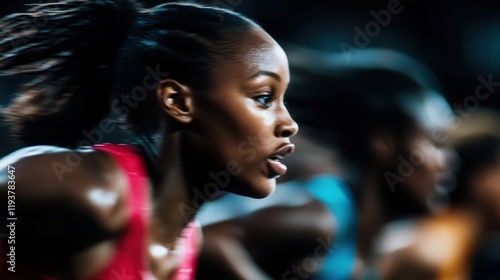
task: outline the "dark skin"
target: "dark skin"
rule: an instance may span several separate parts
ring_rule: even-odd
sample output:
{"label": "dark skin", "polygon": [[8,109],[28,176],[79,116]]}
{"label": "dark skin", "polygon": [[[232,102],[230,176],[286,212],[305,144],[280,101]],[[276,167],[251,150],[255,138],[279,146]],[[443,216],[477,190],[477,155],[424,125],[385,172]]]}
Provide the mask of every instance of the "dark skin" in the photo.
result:
{"label": "dark skin", "polygon": [[[194,189],[204,191],[203,187],[213,181],[209,172],[227,171],[229,179],[225,190],[256,197],[268,196],[275,187],[276,176],[268,159],[279,152],[294,152],[289,138],[297,132],[297,124],[293,121],[284,105],[283,98],[289,79],[287,58],[281,47],[262,29],[251,29],[242,34],[237,46],[239,57],[220,62],[212,74],[212,87],[205,96],[201,97],[188,86],[171,79],[161,81],[156,90],[159,103],[165,114],[165,132],[162,137],[159,160],[154,164],[161,178],[150,198],[151,210],[147,214],[151,221],[149,230],[149,244],[164,247],[170,252],[174,250],[183,229],[189,221],[179,210],[179,205],[184,205],[198,211],[201,202],[194,200]],[[24,244],[36,244],[36,252],[26,245],[24,249],[30,254],[23,263],[42,272],[64,279],[87,279],[104,267],[113,255],[115,243],[127,220],[124,199],[127,181],[115,162],[108,154],[92,150],[79,152],[82,161],[59,180],[51,165],[55,162],[66,163],[66,157],[75,151],[53,147],[34,147],[18,151],[2,161],[0,183],[2,197],[7,194],[8,179],[5,175],[9,165],[16,169],[16,204],[27,230],[18,229],[21,238],[26,233]],[[156,279],[171,279],[178,261],[172,253],[161,256],[150,256],[149,264]],[[237,150],[240,144],[255,135],[260,139],[252,144],[253,158]],[[56,260],[44,264],[45,259]],[[226,165],[232,161],[231,170]],[[82,234],[82,228],[86,229],[86,234]]]}
{"label": "dark skin", "polygon": [[[298,206],[277,206],[265,208],[245,217],[235,219],[212,224],[203,228],[205,240],[202,255],[203,260],[199,269],[198,279],[282,279],[284,271],[291,270],[294,265],[301,266],[304,259],[315,254],[314,250],[318,245],[317,239],[330,240],[334,229],[332,217],[326,208],[318,201],[312,198],[309,202]],[[220,267],[220,263],[228,264]]]}
{"label": "dark skin", "polygon": [[[318,201],[311,198],[311,202],[297,207],[281,206],[269,207],[250,214],[248,216],[214,224],[203,228],[205,238],[213,241],[205,243],[201,259],[206,262],[206,269],[200,268],[199,279],[287,279],[285,272],[309,257],[313,257],[314,250],[318,245],[317,237],[331,241],[335,234],[335,222],[331,214]],[[353,180],[363,191],[356,202],[359,210],[357,238],[357,263],[354,268],[353,279],[357,279],[370,261],[369,256],[371,252],[374,238],[383,225],[392,220],[376,190],[382,188],[390,189],[382,177],[385,171],[398,169],[399,157],[414,151],[422,151],[423,161],[414,167],[414,171],[398,186],[400,193],[402,188],[420,204],[421,208],[426,208],[426,199],[435,192],[434,187],[442,173],[447,172],[448,148],[439,146],[432,142],[431,131],[447,128],[440,120],[430,119],[425,115],[421,117],[428,122],[418,122],[402,141],[392,132],[382,129],[370,136],[369,142],[373,164],[364,167],[356,166],[359,176]],[[296,137],[297,150],[295,156],[290,158],[290,179],[305,178],[319,174],[332,174],[347,179],[346,165],[334,147],[313,141],[314,130],[306,131],[305,137]],[[307,277],[292,273],[288,278],[297,277]],[[430,111],[423,107],[419,107],[424,114]],[[210,244],[224,244],[224,246],[216,246]],[[302,270],[303,275],[310,275]],[[444,103],[442,109],[447,109]]]}

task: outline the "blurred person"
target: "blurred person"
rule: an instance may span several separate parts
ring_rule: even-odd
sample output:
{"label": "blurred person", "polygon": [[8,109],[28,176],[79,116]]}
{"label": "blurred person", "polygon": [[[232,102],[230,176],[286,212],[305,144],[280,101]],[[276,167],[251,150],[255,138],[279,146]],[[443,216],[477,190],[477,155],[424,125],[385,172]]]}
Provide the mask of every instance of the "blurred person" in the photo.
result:
{"label": "blurred person", "polygon": [[[20,219],[2,228],[1,253],[0,279],[193,279],[200,238],[199,227],[193,218],[206,199],[198,194],[223,190],[253,197],[265,197],[274,191],[277,177],[287,171],[280,161],[294,151],[290,139],[299,129],[284,105],[284,93],[289,81],[289,72],[286,54],[273,38],[251,20],[230,10],[185,3],[170,3],[143,10],[136,2],[125,0],[71,1],[37,4],[25,13],[13,14],[0,20],[0,70],[7,75],[31,74],[36,76],[32,83],[26,84],[11,105],[3,110],[10,128],[27,147],[6,156],[0,162],[0,187],[2,200],[9,205],[9,215]],[[130,133],[130,144],[92,144],[115,124],[107,117],[110,112],[118,115]],[[238,145],[254,136],[260,137],[253,142],[253,157],[238,152]],[[31,22],[44,22],[35,30],[22,27]],[[7,211],[3,211],[2,220],[6,221]]]}
{"label": "blurred person", "polygon": [[[449,128],[451,118],[442,118],[442,112],[452,112],[443,95],[439,93],[439,83],[433,74],[418,61],[402,53],[381,49],[365,49],[348,62],[342,54],[323,54],[284,44],[289,57],[292,77],[287,96],[290,111],[301,127],[301,132],[296,138],[296,156],[287,160],[289,181],[278,187],[275,193],[263,201],[271,200],[268,204],[220,221],[214,221],[203,226],[205,241],[200,260],[199,279],[257,279],[251,275],[266,275],[266,279],[347,279],[360,277],[371,262],[373,240],[384,224],[397,219],[412,218],[442,207],[445,197],[440,189],[445,187],[445,179],[450,177],[449,164],[450,150],[437,137]],[[241,205],[243,199],[232,196],[223,204],[208,204],[207,209],[220,207],[229,213]]]}
{"label": "blurred person", "polygon": [[[499,269],[489,270],[489,274],[484,274],[481,270],[482,261],[477,258],[477,250],[482,241],[488,238],[490,233],[500,230],[500,112],[489,109],[478,109],[459,121],[459,125],[450,134],[450,142],[456,149],[460,164],[456,172],[457,184],[450,194],[450,203],[448,207],[429,217],[425,217],[413,225],[412,233],[406,236],[405,244],[379,254],[380,279],[434,279],[438,280],[453,279],[499,279]],[[396,233],[387,230],[386,239],[396,238],[405,233]],[[488,248],[492,250],[497,250],[499,245]]]}

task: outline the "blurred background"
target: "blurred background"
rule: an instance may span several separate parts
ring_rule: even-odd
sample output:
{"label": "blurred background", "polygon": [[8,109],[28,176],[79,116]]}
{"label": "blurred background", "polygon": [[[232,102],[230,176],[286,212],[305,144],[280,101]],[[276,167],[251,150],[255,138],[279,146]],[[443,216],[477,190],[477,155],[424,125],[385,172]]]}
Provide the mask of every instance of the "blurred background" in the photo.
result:
{"label": "blurred background", "polygon": [[[199,0],[190,2],[213,5],[231,9],[249,17],[258,23],[280,43],[292,43],[329,53],[343,54],[344,58],[348,61],[368,48],[382,48],[395,50],[411,56],[430,69],[437,77],[442,87],[442,92],[459,116],[464,117],[480,108],[500,110],[500,29],[500,2],[491,0],[461,1],[401,0],[353,0],[349,1],[289,0]],[[25,77],[0,78],[0,106],[5,106],[15,94]],[[0,17],[25,10],[30,3],[44,3],[52,0],[0,1]],[[15,142],[8,134],[6,124],[0,120],[0,128],[3,132],[0,141],[0,157],[18,148],[20,144]],[[104,141],[121,142],[122,133],[117,130],[104,136]],[[485,247],[500,248],[500,238],[497,234]],[[146,8],[162,3],[175,1],[141,0]],[[496,264],[500,263],[500,255],[495,254]],[[488,267],[481,270],[489,273]]]}
{"label": "blurred background", "polygon": [[[242,13],[257,21],[273,36],[279,40],[297,43],[320,50],[331,52],[344,52],[347,59],[367,47],[383,47],[401,51],[417,59],[432,70],[442,83],[444,93],[454,107],[463,106],[468,102],[469,108],[477,106],[499,108],[500,102],[494,81],[500,81],[500,2],[491,0],[457,1],[365,0],[346,1],[252,0],[200,0],[195,2],[226,7]],[[15,93],[21,79],[10,79],[0,78],[0,104],[5,106]],[[0,16],[21,11],[33,0],[0,1]],[[481,83],[480,76],[484,77],[483,82],[489,78],[491,95],[483,100],[470,98]],[[0,154],[3,155],[16,147],[16,143],[9,140],[4,127],[0,147]],[[166,1],[143,1],[145,6],[152,6]],[[43,2],[49,0],[39,0],[34,3]],[[114,135],[107,135],[113,139]]]}

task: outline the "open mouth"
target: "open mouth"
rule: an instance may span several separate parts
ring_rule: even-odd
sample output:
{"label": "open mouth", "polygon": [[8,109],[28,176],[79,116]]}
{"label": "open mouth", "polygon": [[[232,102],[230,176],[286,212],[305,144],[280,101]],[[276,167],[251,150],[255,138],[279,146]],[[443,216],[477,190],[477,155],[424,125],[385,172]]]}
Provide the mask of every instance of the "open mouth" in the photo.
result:
{"label": "open mouth", "polygon": [[277,178],[282,175],[286,174],[287,168],[281,161],[282,160],[292,154],[295,148],[296,147],[292,144],[287,144],[281,148],[274,154],[267,158],[267,162],[270,170],[271,172],[270,177],[273,178]]}
{"label": "open mouth", "polygon": [[447,195],[452,192],[455,188],[457,183],[456,180],[455,176],[451,174],[447,174],[445,175],[440,177],[435,184],[435,188],[438,193],[445,195]]}

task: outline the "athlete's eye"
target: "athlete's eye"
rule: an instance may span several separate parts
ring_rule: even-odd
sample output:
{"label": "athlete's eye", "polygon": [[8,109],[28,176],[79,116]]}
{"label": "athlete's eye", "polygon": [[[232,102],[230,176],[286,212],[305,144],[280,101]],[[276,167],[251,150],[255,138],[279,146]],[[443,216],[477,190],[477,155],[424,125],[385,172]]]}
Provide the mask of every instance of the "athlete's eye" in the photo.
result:
{"label": "athlete's eye", "polygon": [[264,94],[266,95],[261,95],[254,97],[254,100],[261,106],[266,108],[270,107],[273,100],[273,96],[269,94]]}

